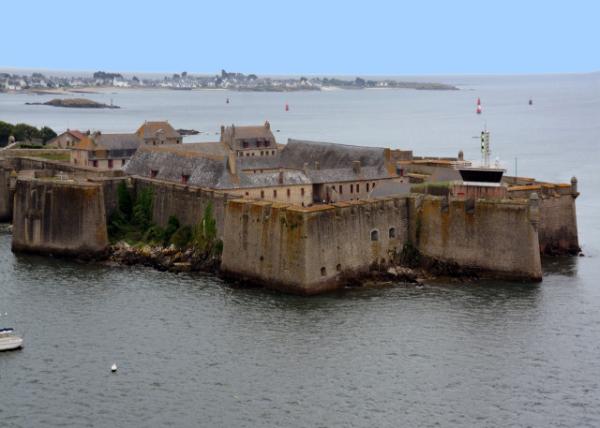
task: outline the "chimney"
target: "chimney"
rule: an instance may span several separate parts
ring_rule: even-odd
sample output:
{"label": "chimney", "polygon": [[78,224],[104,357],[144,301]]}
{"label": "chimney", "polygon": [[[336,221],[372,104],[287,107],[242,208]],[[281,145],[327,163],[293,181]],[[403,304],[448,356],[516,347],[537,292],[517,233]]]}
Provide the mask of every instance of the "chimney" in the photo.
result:
{"label": "chimney", "polygon": [[315,168],[316,170],[320,170],[320,163],[319,161],[315,161]]}
{"label": "chimney", "polygon": [[228,155],[228,159],[227,164],[230,174],[235,175],[236,175],[236,161],[237,163],[236,156],[236,152],[231,150],[230,150]]}
{"label": "chimney", "polygon": [[283,184],[284,180],[284,173],[283,169],[280,169],[279,171],[278,178],[278,182],[281,186]]}
{"label": "chimney", "polygon": [[270,124],[268,120],[266,122],[265,120],[264,127],[269,130],[270,128]]}
{"label": "chimney", "polygon": [[225,126],[223,125],[222,124],[220,128],[221,130],[221,135],[223,135],[225,131]]}
{"label": "chimney", "polygon": [[305,174],[309,171],[308,170],[309,164],[306,162],[304,162],[303,166],[303,170]]}
{"label": "chimney", "polygon": [[464,159],[464,154],[462,150],[461,149],[458,153],[458,161],[463,161]]}
{"label": "chimney", "polygon": [[235,126],[233,123],[231,126],[231,132],[232,136],[235,136]]}
{"label": "chimney", "polygon": [[354,173],[356,174],[360,174],[361,170],[361,164],[360,160],[356,160],[358,161],[352,161],[352,168]]}

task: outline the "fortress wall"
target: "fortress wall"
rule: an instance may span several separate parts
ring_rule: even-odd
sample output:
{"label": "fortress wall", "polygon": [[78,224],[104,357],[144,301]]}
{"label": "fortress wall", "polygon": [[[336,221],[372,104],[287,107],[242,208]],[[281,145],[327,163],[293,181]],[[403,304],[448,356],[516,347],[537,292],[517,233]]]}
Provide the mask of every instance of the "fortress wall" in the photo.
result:
{"label": "fortress wall", "polygon": [[304,212],[284,204],[258,201],[252,202],[239,199],[228,201],[223,238],[224,244],[221,267],[223,274],[230,277],[259,283],[273,289],[308,295],[308,285],[306,281],[306,244],[307,238]]}
{"label": "fortress wall", "polygon": [[427,196],[409,198],[409,211],[411,240],[422,255],[445,262],[455,263],[462,267],[491,272],[504,277],[536,281],[541,280],[542,276],[537,227],[539,217],[537,201],[521,201],[457,200]]}
{"label": "fortress wall", "polygon": [[576,215],[575,199],[571,194],[546,197],[540,198],[540,213],[539,236],[540,249],[543,254],[576,254],[580,251]]}
{"label": "fortress wall", "polygon": [[[265,202],[255,202],[240,200],[229,201],[226,212],[223,256],[221,268],[226,275],[259,282],[270,288],[301,294],[314,294],[339,288],[348,277],[368,271],[372,264],[386,265],[390,262],[391,252],[400,251],[407,237],[406,198],[387,198],[368,202],[355,202],[305,208]],[[377,241],[370,240],[372,231],[377,231]],[[389,228],[394,228],[394,233],[390,239]]]}
{"label": "fortress wall", "polygon": [[153,189],[154,200],[153,201],[153,219],[156,224],[163,227],[167,225],[169,217],[173,215],[177,217],[182,224],[195,225],[200,221],[209,202],[213,204],[213,214],[216,220],[220,237],[223,231],[225,212],[225,205],[229,196],[225,193],[211,190],[197,188],[179,184],[167,183],[156,180],[143,178],[137,176],[133,178],[134,193],[137,194],[141,189],[149,187]]}
{"label": "fortress wall", "polygon": [[0,164],[0,222],[9,222],[12,220],[13,208],[13,198],[14,192],[10,188],[10,176],[11,170],[3,168]]}
{"label": "fortress wall", "polygon": [[46,254],[70,255],[82,258],[102,257],[105,253],[108,243],[103,190],[101,185],[89,183],[81,183],[47,180],[26,179],[17,181],[15,197],[12,250],[17,251],[36,252]]}

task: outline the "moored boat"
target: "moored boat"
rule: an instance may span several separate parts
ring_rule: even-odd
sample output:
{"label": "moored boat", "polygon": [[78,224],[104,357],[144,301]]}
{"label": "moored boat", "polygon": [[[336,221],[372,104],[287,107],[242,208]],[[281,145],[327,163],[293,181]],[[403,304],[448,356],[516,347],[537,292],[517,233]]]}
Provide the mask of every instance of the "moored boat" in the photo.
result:
{"label": "moored boat", "polygon": [[14,333],[14,329],[10,328],[0,328],[0,351],[11,350],[21,348],[23,343],[23,339]]}

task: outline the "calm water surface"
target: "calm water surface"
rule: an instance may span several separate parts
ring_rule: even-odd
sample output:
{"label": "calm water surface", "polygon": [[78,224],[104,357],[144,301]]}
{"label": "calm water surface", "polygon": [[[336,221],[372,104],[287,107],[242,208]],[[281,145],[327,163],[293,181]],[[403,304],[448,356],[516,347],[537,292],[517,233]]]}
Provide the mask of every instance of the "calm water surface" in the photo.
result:
{"label": "calm water surface", "polygon": [[[452,77],[443,81],[462,85],[459,92],[383,91],[345,91],[281,94],[227,93],[223,91],[111,91],[90,97],[123,106],[119,111],[75,111],[23,105],[24,101],[45,100],[48,96],[0,94],[0,120],[28,122],[52,127],[130,131],[145,119],[167,118],[177,127],[190,127],[210,133],[187,141],[213,140],[220,123],[257,123],[269,118],[280,142],[292,137],[414,149],[417,154],[454,155],[461,147],[470,158],[478,157],[477,134],[485,124],[492,132],[493,149],[510,170],[517,156],[520,174],[564,181],[577,174],[582,194],[578,201],[580,236],[586,257],[545,260],[544,283],[534,285],[497,282],[429,284],[422,288],[400,286],[357,290],[310,298],[281,295],[258,289],[236,289],[211,276],[163,273],[148,269],[83,264],[47,258],[11,254],[9,233],[0,234],[0,325],[14,326],[25,336],[26,346],[20,351],[0,354],[0,427],[62,426],[129,427],[150,426],[347,426],[351,427],[394,426],[600,426],[600,265],[597,260],[600,238],[599,200],[600,76],[590,76]],[[485,107],[481,118],[474,114],[474,101],[479,95]],[[120,365],[117,375],[109,372],[113,361]],[[283,112],[285,102],[290,104],[291,112]]]}

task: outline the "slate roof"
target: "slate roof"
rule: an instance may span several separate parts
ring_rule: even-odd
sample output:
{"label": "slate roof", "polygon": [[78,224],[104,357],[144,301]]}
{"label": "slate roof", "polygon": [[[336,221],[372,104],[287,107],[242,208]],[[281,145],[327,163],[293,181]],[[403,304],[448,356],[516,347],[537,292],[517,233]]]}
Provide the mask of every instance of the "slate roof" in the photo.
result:
{"label": "slate roof", "polygon": [[182,175],[189,175],[188,185],[224,190],[229,189],[293,185],[298,184],[310,184],[310,181],[302,171],[283,171],[283,183],[280,183],[279,171],[253,174],[246,174],[241,172],[235,176],[230,174],[227,165],[227,157],[208,154],[201,150],[187,148],[188,144],[173,146],[141,146],[125,167],[125,171],[129,174],[150,177],[152,169],[158,172],[154,178],[180,183]]}
{"label": "slate roof", "polygon": [[136,134],[122,133],[110,133],[106,134],[93,135],[94,142],[101,148],[105,148],[109,150],[134,150],[138,148],[142,142]]}
{"label": "slate roof", "polygon": [[361,168],[359,173],[355,173],[351,167],[343,168],[315,169],[307,169],[306,174],[313,183],[317,184],[321,183],[340,182],[362,180],[371,180],[388,178],[391,176],[385,167],[381,166],[375,167],[361,167]]}
{"label": "slate roof", "polygon": [[378,166],[385,166],[385,161],[384,148],[356,146],[323,142],[319,142],[303,140],[289,139],[287,144],[281,152],[281,163],[287,167],[301,169],[303,168],[304,163],[308,163],[311,169],[318,160],[321,169],[329,169],[352,168],[352,161],[360,160],[361,167]]}

